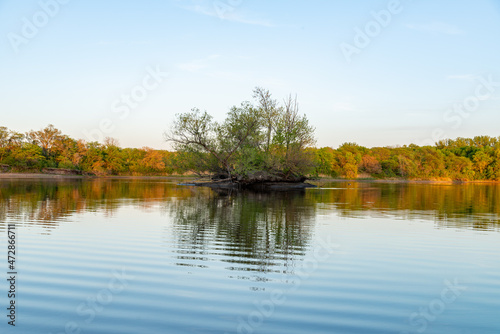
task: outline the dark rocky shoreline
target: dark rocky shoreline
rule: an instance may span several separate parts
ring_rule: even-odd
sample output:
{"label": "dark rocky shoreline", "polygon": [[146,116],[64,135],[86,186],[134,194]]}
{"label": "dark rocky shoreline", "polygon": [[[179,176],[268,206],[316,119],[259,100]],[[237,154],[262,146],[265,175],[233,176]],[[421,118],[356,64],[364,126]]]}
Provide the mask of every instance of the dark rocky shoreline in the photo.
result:
{"label": "dark rocky shoreline", "polygon": [[263,191],[274,190],[296,190],[300,189],[313,188],[317,186],[305,182],[307,178],[304,176],[291,176],[277,175],[264,171],[254,171],[244,175],[231,176],[225,172],[221,172],[214,175],[208,181],[199,182],[185,183],[180,185],[201,186],[217,189],[239,189]]}
{"label": "dark rocky shoreline", "polygon": [[271,190],[279,191],[296,190],[304,189],[309,188],[313,188],[318,187],[312,184],[303,182],[269,182],[247,183],[242,183],[226,181],[224,182],[217,181],[215,182],[202,182],[182,183],[178,185],[190,186],[194,186],[207,187],[219,189],[243,189],[264,191]]}

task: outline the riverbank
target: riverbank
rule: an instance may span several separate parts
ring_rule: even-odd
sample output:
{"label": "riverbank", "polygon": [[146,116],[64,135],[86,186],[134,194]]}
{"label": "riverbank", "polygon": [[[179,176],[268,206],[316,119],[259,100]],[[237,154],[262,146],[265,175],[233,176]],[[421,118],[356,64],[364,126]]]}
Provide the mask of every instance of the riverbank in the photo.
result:
{"label": "riverbank", "polygon": [[[38,173],[8,173],[0,173],[0,179],[146,179],[144,180],[152,179],[168,179],[173,180],[190,179],[194,180],[199,179],[196,175],[174,175],[130,176],[106,176],[84,175],[67,175]],[[307,183],[320,187],[322,183],[333,182],[344,182],[349,183],[353,182],[364,183],[406,183],[429,184],[458,184],[471,183],[476,184],[480,183],[491,184],[499,184],[500,181],[490,180],[475,180],[471,181],[459,180],[428,180],[396,179],[394,178],[386,179],[362,178],[356,179],[331,178],[325,177],[326,178],[312,179],[307,180]],[[189,182],[197,185],[202,185],[201,182],[196,182]]]}
{"label": "riverbank", "polygon": [[55,174],[33,173],[0,173],[0,179],[26,179],[30,178],[39,179],[175,179],[191,179],[194,177],[192,176],[173,175],[169,176],[105,176],[83,175],[63,175]]}
{"label": "riverbank", "polygon": [[319,179],[309,180],[307,181],[316,185],[323,183],[330,182],[344,182],[348,183],[352,182],[365,183],[393,183],[397,184],[402,183],[428,184],[468,184],[466,183],[475,184],[479,184],[483,183],[488,184],[500,184],[500,181],[490,180],[439,180],[431,179],[427,180],[423,179],[396,179],[392,178],[384,179],[353,179],[331,178],[323,178]]}
{"label": "riverbank", "polygon": [[89,178],[88,176],[76,175],[57,175],[53,174],[33,173],[0,173],[0,179],[26,179],[30,178],[43,179],[51,179],[72,178]]}

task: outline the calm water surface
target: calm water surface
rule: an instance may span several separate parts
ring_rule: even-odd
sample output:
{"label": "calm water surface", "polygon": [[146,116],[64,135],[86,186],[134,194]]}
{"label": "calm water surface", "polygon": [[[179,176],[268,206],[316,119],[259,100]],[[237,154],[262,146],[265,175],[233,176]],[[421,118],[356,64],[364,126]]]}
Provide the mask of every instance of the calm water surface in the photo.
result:
{"label": "calm water surface", "polygon": [[326,183],[320,188],[297,192],[259,193],[215,192],[209,189],[179,186],[172,180],[17,180],[2,179],[0,183],[0,246],[4,255],[0,270],[7,277],[7,225],[15,222],[17,243],[16,328],[7,325],[8,283],[4,278],[0,284],[1,318],[0,333],[357,333],[500,333],[500,185],[434,185],[426,184]]}

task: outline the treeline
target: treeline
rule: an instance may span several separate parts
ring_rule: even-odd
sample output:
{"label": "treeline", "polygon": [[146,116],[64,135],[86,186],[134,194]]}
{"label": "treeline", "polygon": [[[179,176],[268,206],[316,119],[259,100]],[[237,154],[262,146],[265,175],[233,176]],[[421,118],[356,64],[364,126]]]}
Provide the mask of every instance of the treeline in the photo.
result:
{"label": "treeline", "polygon": [[[399,147],[384,147],[366,148],[353,143],[346,143],[335,149],[329,147],[308,149],[313,160],[311,165],[310,176],[326,176],[353,179],[360,177],[454,180],[500,180],[500,137],[479,136],[472,138],[460,138],[440,141],[434,146],[423,146],[411,145]],[[115,139],[108,138],[102,143],[77,140],[63,134],[51,124],[44,129],[20,133],[0,126],[0,167],[14,171],[38,171],[44,168],[57,168],[72,169],[95,175],[165,175],[191,173],[201,174],[207,171],[197,169],[175,152],[145,148],[121,148]]]}
{"label": "treeline", "polygon": [[167,175],[175,172],[175,154],[164,150],[155,150],[147,147],[139,149],[133,148],[121,148],[116,140],[112,138],[106,138],[103,144],[96,142],[87,142],[83,140],[77,140],[63,134],[51,124],[44,129],[37,131],[30,131],[25,134],[10,130],[5,127],[0,127],[0,164],[5,165],[0,167],[14,171],[38,171],[44,168],[60,168],[78,170],[84,173],[101,176],[108,175]]}
{"label": "treeline", "polygon": [[449,139],[440,141],[433,146],[425,146],[421,147],[413,144],[400,147],[384,147],[366,148],[353,143],[345,143],[336,150],[328,147],[314,150],[316,163],[315,175],[323,174],[333,177],[341,176],[351,179],[357,178],[361,175],[379,178],[397,178],[435,180],[461,180],[465,181],[480,180],[500,180],[500,137],[496,138],[487,136],[478,136],[473,138],[458,138],[454,140]]}

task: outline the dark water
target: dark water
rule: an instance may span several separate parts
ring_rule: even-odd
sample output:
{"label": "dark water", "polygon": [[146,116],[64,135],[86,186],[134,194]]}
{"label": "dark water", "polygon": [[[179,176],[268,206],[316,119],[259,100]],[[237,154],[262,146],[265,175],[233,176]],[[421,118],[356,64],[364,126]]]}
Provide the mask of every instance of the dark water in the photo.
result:
{"label": "dark water", "polygon": [[209,189],[180,186],[169,180],[5,180],[0,180],[0,247],[4,255],[0,270],[8,278],[7,248],[8,224],[16,224],[16,327],[8,326],[9,284],[5,278],[0,285],[0,333],[398,333],[500,333],[500,185],[441,185],[358,183],[333,183],[299,192],[257,193],[215,192]]}

